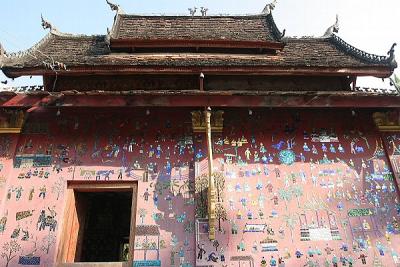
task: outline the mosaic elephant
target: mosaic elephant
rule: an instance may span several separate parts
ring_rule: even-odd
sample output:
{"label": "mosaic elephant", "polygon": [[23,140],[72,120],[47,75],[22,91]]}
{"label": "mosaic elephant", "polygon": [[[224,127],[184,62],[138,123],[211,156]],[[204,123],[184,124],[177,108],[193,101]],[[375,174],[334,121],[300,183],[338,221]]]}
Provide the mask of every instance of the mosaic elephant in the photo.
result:
{"label": "mosaic elephant", "polygon": [[54,217],[50,216],[47,216],[44,223],[46,225],[43,227],[47,227],[48,226],[50,231],[55,231],[57,225],[57,221]]}
{"label": "mosaic elephant", "polygon": [[54,216],[48,215],[47,217],[44,210],[43,209],[38,219],[37,225],[39,230],[39,231],[44,230],[45,230],[48,226],[50,231],[55,231],[55,230],[57,226],[57,221]]}

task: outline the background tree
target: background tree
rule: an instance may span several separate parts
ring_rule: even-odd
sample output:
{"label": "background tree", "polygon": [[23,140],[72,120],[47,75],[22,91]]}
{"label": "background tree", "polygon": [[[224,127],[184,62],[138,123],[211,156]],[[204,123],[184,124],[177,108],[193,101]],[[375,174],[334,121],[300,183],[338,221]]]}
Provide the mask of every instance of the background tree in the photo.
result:
{"label": "background tree", "polygon": [[294,197],[296,197],[297,201],[298,208],[299,206],[300,208],[300,204],[299,199],[302,195],[303,197],[303,191],[304,193],[302,186],[298,185],[296,185],[291,188],[291,191]]}
{"label": "background tree", "polygon": [[146,209],[142,208],[140,208],[138,212],[141,219],[141,224],[144,224],[144,219],[147,214],[147,213]]}
{"label": "background tree", "polygon": [[220,232],[222,231],[221,226],[221,221],[223,221],[227,220],[227,212],[225,208],[222,204],[223,203],[217,203],[215,207],[215,213],[216,217],[218,220],[218,229]]}
{"label": "background tree", "polygon": [[184,231],[187,233],[193,233],[194,231],[194,223],[191,221],[187,221],[184,225]]}
{"label": "background tree", "polygon": [[21,250],[21,248],[20,244],[18,244],[16,240],[14,240],[14,239],[10,241],[5,243],[3,246],[3,251],[0,256],[6,260],[6,264],[5,267],[8,267],[10,262],[13,258],[17,256],[17,254],[16,253]]}
{"label": "background tree", "polygon": [[178,180],[172,179],[170,185],[170,190],[174,196],[177,196],[179,192],[180,188],[180,184],[179,184]]}
{"label": "background tree", "polygon": [[395,88],[400,88],[400,79],[395,73],[394,75],[394,79],[393,77],[394,85],[397,87]]}
{"label": "background tree", "polygon": [[65,186],[65,181],[63,177],[59,177],[57,181],[53,184],[52,189],[52,193],[57,195],[57,199],[56,197],[57,201],[62,194],[63,194]]}
{"label": "background tree", "polygon": [[295,226],[298,222],[298,219],[296,214],[286,214],[288,215],[284,215],[283,218],[286,224],[286,227],[290,228],[288,229],[290,230],[292,243],[294,242],[293,237],[293,231]]}
{"label": "background tree", "polygon": [[327,204],[324,201],[319,198],[317,198],[313,197],[313,198],[307,200],[304,204],[304,209],[307,210],[315,212],[318,227],[320,226],[319,213],[317,213],[321,210],[327,210],[328,208]]}
{"label": "background tree", "polygon": [[184,180],[182,184],[179,187],[177,195],[179,196],[183,196],[183,197],[187,196],[190,189],[189,188],[189,180],[187,179],[188,180]]}
{"label": "background tree", "polygon": [[280,188],[282,189],[279,189],[278,193],[280,198],[285,201],[285,205],[287,211],[288,209],[288,203],[292,198],[292,194],[291,190],[285,190],[284,188]]}
{"label": "background tree", "polygon": [[345,237],[347,241],[349,240],[348,237],[347,231],[348,227],[350,224],[350,223],[348,219],[342,219],[341,222],[341,224],[343,228],[345,235]]}
{"label": "background tree", "polygon": [[51,247],[52,246],[56,243],[56,237],[54,233],[54,232],[49,231],[49,234],[42,239],[42,243],[41,250],[45,252],[48,254]]}
{"label": "background tree", "polygon": [[207,198],[208,182],[208,178],[207,174],[204,174],[197,177],[196,177],[195,181],[195,185],[196,205],[196,217],[201,218],[205,218],[207,214]]}
{"label": "background tree", "polygon": [[213,173],[215,183],[217,194],[217,202],[224,202],[223,198],[223,194],[225,187],[225,177],[222,172],[215,172],[217,173]]}

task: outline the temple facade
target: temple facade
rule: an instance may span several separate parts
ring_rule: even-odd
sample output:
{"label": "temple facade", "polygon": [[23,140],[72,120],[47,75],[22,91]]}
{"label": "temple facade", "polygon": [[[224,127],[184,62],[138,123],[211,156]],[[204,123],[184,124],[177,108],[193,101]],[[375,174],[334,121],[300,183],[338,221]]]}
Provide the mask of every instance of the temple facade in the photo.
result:
{"label": "temple facade", "polygon": [[338,36],[338,20],[320,37],[288,37],[275,24],[272,14],[275,4],[268,4],[260,14],[235,16],[211,16],[203,8],[199,16],[193,11],[190,16],[147,16],[126,14],[119,6],[109,3],[115,14],[113,25],[106,34],[90,36],[62,33],[42,17],[42,26],[50,32],[29,50],[12,54],[0,46],[0,68],[8,78],[36,75],[43,76],[44,86],[11,88],[0,93],[0,266],[232,266],[251,267],[262,266],[400,266],[400,204],[399,200],[400,164],[400,88],[386,89],[361,88],[357,86],[357,77],[389,78],[396,67],[393,45],[386,56],[373,55],[353,47]]}

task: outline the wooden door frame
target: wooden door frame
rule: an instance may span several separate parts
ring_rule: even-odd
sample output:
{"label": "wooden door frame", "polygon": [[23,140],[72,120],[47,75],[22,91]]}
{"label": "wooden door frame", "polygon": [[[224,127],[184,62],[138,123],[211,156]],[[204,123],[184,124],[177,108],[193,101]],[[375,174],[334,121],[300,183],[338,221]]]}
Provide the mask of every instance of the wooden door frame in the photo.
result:
{"label": "wooden door frame", "polygon": [[[132,192],[131,217],[130,224],[129,247],[128,262],[124,263],[120,262],[116,262],[113,264],[120,266],[133,266],[134,244],[135,239],[136,223],[137,199],[138,185],[138,181],[80,181],[72,180],[67,182],[66,202],[62,224],[62,230],[59,241],[56,258],[56,266],[67,266],[82,265],[82,263],[76,263],[74,262],[77,249],[78,233],[77,228],[79,225],[77,214],[76,198],[75,193],[84,192]],[[89,266],[92,264],[85,262],[85,266]],[[92,263],[96,266],[102,266],[98,263]],[[110,266],[109,264],[105,264],[105,266]]]}

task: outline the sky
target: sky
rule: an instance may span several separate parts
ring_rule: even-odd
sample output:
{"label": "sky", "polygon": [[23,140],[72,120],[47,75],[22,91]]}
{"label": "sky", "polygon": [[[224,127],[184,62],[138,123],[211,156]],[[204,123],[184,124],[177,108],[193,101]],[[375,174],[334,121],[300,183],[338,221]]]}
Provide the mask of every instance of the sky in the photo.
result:
{"label": "sky", "polygon": [[[338,14],[340,29],[338,35],[347,42],[356,47],[370,53],[385,55],[394,42],[399,43],[396,50],[397,60],[400,65],[400,0],[301,0],[279,0],[273,13],[275,21],[280,30],[286,29],[286,36],[321,36],[330,25],[334,24],[336,14]],[[61,32],[80,34],[105,34],[107,27],[111,28],[114,14],[104,0],[37,0],[33,1],[19,0],[1,0],[0,33],[0,42],[7,52],[15,52],[28,49],[43,38],[48,32],[42,29],[40,17],[41,14]],[[188,15],[188,7],[199,7],[203,6],[209,8],[208,15],[219,14],[258,14],[270,0],[216,0],[148,0],[144,1],[124,0],[114,0],[126,13],[141,14],[161,14],[170,15],[177,14]],[[41,77],[26,78],[18,78],[13,81],[6,78],[1,72],[0,81],[8,80],[7,86],[33,85],[42,83]],[[369,87],[388,87],[388,81],[384,82],[380,79],[359,79],[358,85]],[[395,70],[399,77],[400,71]],[[0,88],[6,86],[0,83]]]}

